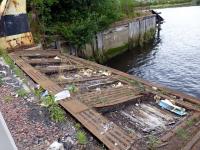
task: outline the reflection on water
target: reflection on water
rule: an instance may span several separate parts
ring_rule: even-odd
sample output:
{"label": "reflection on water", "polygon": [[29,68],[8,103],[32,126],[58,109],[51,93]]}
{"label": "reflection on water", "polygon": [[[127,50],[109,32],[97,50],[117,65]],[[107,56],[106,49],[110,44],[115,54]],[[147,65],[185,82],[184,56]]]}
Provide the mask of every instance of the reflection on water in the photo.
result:
{"label": "reflection on water", "polygon": [[200,98],[200,18],[200,9],[199,5],[194,7],[171,8],[158,10],[158,11],[162,12],[161,16],[165,19],[165,23],[161,27],[160,35],[155,38],[154,42],[141,49],[137,48],[130,50],[119,56],[109,61],[107,64],[109,66],[140,77],[158,83],[165,85],[172,88],[189,94]]}

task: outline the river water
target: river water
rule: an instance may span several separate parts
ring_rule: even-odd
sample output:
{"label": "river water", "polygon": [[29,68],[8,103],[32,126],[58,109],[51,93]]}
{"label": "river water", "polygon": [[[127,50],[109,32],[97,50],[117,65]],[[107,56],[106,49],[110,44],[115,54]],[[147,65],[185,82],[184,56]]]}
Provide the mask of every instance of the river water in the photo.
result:
{"label": "river water", "polygon": [[150,44],[145,46],[145,48],[136,48],[128,51],[110,60],[107,64],[109,66],[120,70],[137,76],[150,81],[164,85],[171,88],[194,96],[200,98],[200,6],[196,6],[192,7],[171,8],[163,9],[156,10],[163,13],[161,15],[165,20],[164,24],[162,24],[160,33],[156,35],[155,40]]}

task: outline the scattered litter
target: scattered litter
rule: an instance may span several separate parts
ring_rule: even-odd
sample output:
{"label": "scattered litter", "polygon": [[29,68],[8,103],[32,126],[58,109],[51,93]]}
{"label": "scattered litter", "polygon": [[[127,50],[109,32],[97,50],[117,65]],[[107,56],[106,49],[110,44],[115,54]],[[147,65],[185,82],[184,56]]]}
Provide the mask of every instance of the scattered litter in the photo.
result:
{"label": "scattered litter", "polygon": [[111,72],[107,71],[104,71],[101,70],[99,71],[102,75],[109,76],[111,75]]}
{"label": "scattered litter", "polygon": [[62,91],[56,94],[55,97],[55,101],[57,101],[65,99],[70,97],[70,92],[67,90],[63,90],[65,91]]}
{"label": "scattered litter", "polygon": [[5,71],[0,71],[0,74],[4,74],[5,77],[7,74],[7,72]]}
{"label": "scattered litter", "polygon": [[52,143],[47,150],[64,150],[64,148],[63,144],[56,141]]}
{"label": "scattered litter", "polygon": [[54,59],[58,60],[62,59],[57,56],[55,56]]}
{"label": "scattered litter", "polygon": [[134,105],[138,107],[140,105],[137,103]]}
{"label": "scattered litter", "polygon": [[115,87],[122,87],[124,85],[120,82],[116,83],[118,84],[112,84],[113,89]]}
{"label": "scattered litter", "polygon": [[36,89],[40,89],[40,85],[38,84],[34,84],[34,88]]}
{"label": "scattered litter", "polygon": [[101,91],[101,89],[100,88],[96,88],[96,91]]}
{"label": "scattered litter", "polygon": [[49,96],[47,95],[49,94],[47,90],[41,94],[41,97]]}
{"label": "scattered litter", "polygon": [[113,124],[113,122],[108,122],[110,123],[102,124],[101,123],[102,129],[102,130],[100,134],[104,134],[105,133],[110,129],[112,128]]}
{"label": "scattered litter", "polygon": [[152,89],[156,91],[157,90],[159,89],[156,87],[152,87]]}
{"label": "scattered litter", "polygon": [[157,103],[161,100],[161,97],[157,95],[155,95],[154,97],[154,101],[155,99]]}
{"label": "scattered litter", "polygon": [[81,76],[77,74],[75,74],[74,77],[77,78],[81,78]]}
{"label": "scattered litter", "polygon": [[58,80],[60,80],[65,79],[63,80],[68,79],[70,79],[64,76],[65,75],[60,75],[58,78]]}
{"label": "scattered litter", "polygon": [[172,102],[166,99],[164,100],[160,100],[159,105],[161,108],[168,110],[178,115],[183,116],[187,114],[185,108],[180,107],[173,104],[172,103]]}
{"label": "scattered litter", "polygon": [[84,76],[91,77],[93,72],[93,70],[89,69],[86,70],[82,69],[81,72],[82,72]]}
{"label": "scattered litter", "polygon": [[124,85],[120,82],[117,82],[119,83],[115,86],[118,87],[122,87]]}

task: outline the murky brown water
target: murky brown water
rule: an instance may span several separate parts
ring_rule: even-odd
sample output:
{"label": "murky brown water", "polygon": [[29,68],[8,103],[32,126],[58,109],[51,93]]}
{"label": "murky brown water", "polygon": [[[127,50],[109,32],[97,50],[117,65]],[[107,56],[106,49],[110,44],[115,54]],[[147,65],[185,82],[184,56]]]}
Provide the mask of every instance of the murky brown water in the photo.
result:
{"label": "murky brown water", "polygon": [[121,55],[109,61],[107,64],[109,66],[140,77],[172,88],[200,98],[200,9],[199,5],[194,7],[170,8],[157,10],[162,12],[162,16],[165,20],[165,23],[161,27],[162,29],[159,36],[157,35],[153,43],[149,45],[142,49],[138,48],[128,51]]}

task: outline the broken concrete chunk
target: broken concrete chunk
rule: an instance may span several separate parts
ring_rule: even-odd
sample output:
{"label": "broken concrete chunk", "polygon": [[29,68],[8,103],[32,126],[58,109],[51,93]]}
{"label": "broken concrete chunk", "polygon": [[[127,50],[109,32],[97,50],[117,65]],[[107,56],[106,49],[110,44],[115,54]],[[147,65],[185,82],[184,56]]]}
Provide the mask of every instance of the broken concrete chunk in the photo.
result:
{"label": "broken concrete chunk", "polygon": [[52,143],[47,150],[64,150],[64,148],[63,144],[56,141]]}

